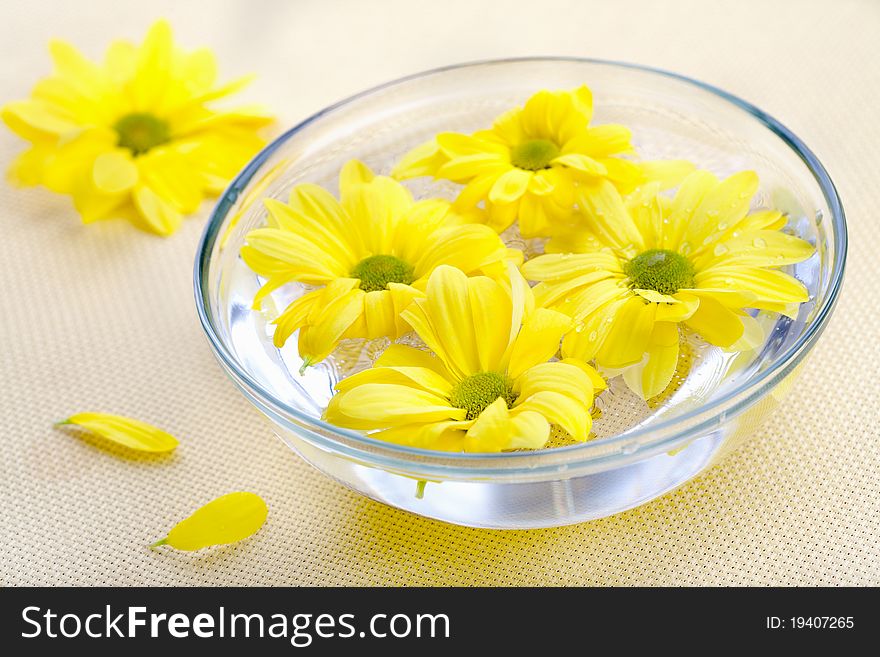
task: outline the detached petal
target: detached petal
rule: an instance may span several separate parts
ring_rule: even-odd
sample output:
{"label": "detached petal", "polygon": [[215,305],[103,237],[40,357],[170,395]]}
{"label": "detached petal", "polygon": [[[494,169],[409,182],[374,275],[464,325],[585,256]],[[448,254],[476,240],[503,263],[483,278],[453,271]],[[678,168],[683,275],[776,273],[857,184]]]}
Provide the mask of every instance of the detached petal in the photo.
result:
{"label": "detached petal", "polygon": [[180,550],[191,551],[215,545],[224,545],[242,540],[256,533],[264,524],[268,514],[268,506],[258,495],[248,492],[234,492],[220,497],[204,505],[187,518],[175,525],[164,539],[156,542],[151,547],[167,545]]}
{"label": "detached petal", "polygon": [[138,451],[159,453],[172,451],[179,444],[177,439],[165,432],[153,426],[131,418],[103,413],[87,413],[76,414],[57,424],[62,425],[72,424],[83,428],[106,439],[123,446]]}

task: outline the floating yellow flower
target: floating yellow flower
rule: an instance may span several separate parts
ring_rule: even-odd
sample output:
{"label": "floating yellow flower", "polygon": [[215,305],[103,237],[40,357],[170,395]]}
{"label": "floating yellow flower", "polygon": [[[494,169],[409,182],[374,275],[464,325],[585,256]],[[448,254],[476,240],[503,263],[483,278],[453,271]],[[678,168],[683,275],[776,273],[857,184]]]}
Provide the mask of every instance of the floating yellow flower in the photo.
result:
{"label": "floating yellow flower", "polygon": [[471,134],[443,133],[404,156],[392,175],[401,179],[430,175],[466,185],[455,203],[460,207],[472,207],[482,202],[486,208],[487,223],[501,233],[518,219],[520,232],[526,237],[551,234],[559,223],[568,223],[575,200],[575,186],[579,180],[608,180],[625,193],[649,179],[663,178],[673,184],[691,170],[692,166],[683,162],[636,163],[620,156],[633,153],[629,128],[613,124],[590,126],[593,110],[592,94],[586,85],[572,91],[539,91],[523,105],[500,116],[490,129]]}
{"label": "floating yellow flower", "polygon": [[531,291],[514,268],[510,287],[487,277],[469,277],[453,267],[439,266],[429,278],[425,298],[418,298],[403,313],[403,318],[436,355],[408,346],[393,343],[370,368],[340,381],[324,417],[337,426],[370,431],[372,437],[404,445],[447,451],[490,452],[522,448],[540,448],[547,443],[552,423],[564,429],[575,441],[588,439],[594,390],[605,386],[593,368],[576,359],[548,362],[557,353],[561,336],[570,328],[571,320],[559,312],[535,307]]}
{"label": "floating yellow flower", "polygon": [[408,190],[390,177],[376,176],[361,162],[351,160],[340,171],[340,202],[318,185],[302,184],[293,189],[287,204],[271,199],[265,200],[271,226],[250,231],[240,252],[247,265],[268,280],[254,300],[257,308],[265,296],[282,285],[294,281],[317,287],[296,300],[275,321],[274,344],[282,347],[293,332],[299,329],[299,351],[306,366],[324,359],[342,338],[397,338],[410,330],[399,315],[415,297],[421,296],[429,274],[442,263],[455,266],[467,273],[504,274],[506,259],[522,255],[508,250],[495,232],[483,225],[469,222],[451,211],[449,202],[437,200],[414,202]]}
{"label": "floating yellow flower", "polygon": [[146,423],[127,417],[102,413],[85,412],[76,414],[55,424],[57,426],[76,425],[112,442],[130,449],[138,451],[159,453],[173,451],[179,445],[178,440],[166,432]]}
{"label": "floating yellow flower", "polygon": [[153,548],[163,545],[168,545],[180,550],[191,551],[211,546],[228,544],[242,540],[256,533],[264,524],[268,514],[267,504],[257,495],[249,492],[233,492],[217,498],[201,507],[190,516],[173,527],[166,537],[149,546]]}
{"label": "floating yellow flower", "polygon": [[664,390],[674,374],[679,352],[679,323],[683,323],[708,342],[726,348],[750,348],[763,338],[757,322],[744,311],[748,308],[776,311],[794,316],[797,304],[809,300],[805,286],[778,268],[805,260],[814,252],[811,244],[781,231],[787,220],[779,211],[748,212],[759,182],[755,172],[736,173],[722,182],[708,172],[698,171],[687,177],[672,200],[657,194],[658,186],[650,183],[625,202],[613,186],[603,181],[578,196],[586,215],[581,229],[553,238],[546,247],[550,253],[526,262],[522,270],[528,279],[542,282],[534,289],[538,303],[572,315],[577,327],[563,340],[562,355],[592,360],[611,370],[633,366],[623,375],[631,388],[648,399]]}
{"label": "floating yellow flower", "polygon": [[204,196],[219,192],[265,141],[255,132],[271,120],[253,107],[221,112],[209,108],[210,102],[242,89],[247,78],[216,87],[216,65],[213,53],[204,49],[186,53],[174,45],[168,23],[160,21],[153,25],[141,47],[121,40],[110,45],[103,64],[92,63],[70,45],[58,41],[49,44],[55,67],[54,74],[36,84],[29,99],[10,102],[2,110],[3,121],[32,146],[17,159],[10,172],[14,180],[25,185],[41,184],[58,193],[70,195],[84,222],[113,217],[127,217],[140,227],[165,236],[177,230],[183,215],[195,212]]}

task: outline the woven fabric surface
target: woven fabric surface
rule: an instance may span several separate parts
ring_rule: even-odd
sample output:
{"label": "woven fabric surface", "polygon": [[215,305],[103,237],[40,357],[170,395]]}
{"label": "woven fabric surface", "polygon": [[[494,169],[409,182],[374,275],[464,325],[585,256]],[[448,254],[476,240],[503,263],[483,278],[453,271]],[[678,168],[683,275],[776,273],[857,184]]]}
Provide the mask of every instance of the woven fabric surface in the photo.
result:
{"label": "woven fabric surface", "polygon": [[[2,413],[0,476],[0,582],[4,585],[584,585],[880,585],[879,298],[872,291],[880,276],[880,66],[880,4],[871,0],[702,2],[457,1],[433,2],[280,1],[16,2],[0,4],[0,101],[21,97],[50,67],[45,45],[50,37],[65,38],[97,57],[112,37],[140,38],[153,18],[167,16],[183,45],[215,48],[226,77],[256,71],[260,78],[246,95],[273,108],[284,127],[360,89],[412,72],[458,61],[535,54],[580,55],[637,62],[674,70],[731,90],[779,118],[815,150],[833,176],[847,209],[851,239],[847,278],[836,314],[786,401],[745,447],[689,485],[640,508],[607,519],[559,529],[505,532],[460,528],[408,515],[357,496],[311,469],[273,437],[270,427],[233,387],[212,357],[196,317],[191,286],[192,260],[210,205],[169,239],[156,238],[118,221],[83,227],[66,199],[43,190],[0,187],[0,402]],[[256,491],[269,502],[270,520],[257,536],[237,545],[198,553],[152,552],[145,547],[202,503],[232,490]],[[165,428],[183,441],[174,455],[158,459],[124,458],[52,427],[52,422],[84,409],[128,414]],[[5,129],[0,136],[0,164],[6,168],[22,144]]]}

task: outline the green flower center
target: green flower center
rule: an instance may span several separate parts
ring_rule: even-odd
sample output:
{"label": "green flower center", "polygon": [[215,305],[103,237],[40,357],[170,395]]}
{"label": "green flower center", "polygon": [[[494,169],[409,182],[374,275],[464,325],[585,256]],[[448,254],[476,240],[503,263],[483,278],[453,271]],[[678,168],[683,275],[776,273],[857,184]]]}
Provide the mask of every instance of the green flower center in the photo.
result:
{"label": "green flower center", "polygon": [[652,249],[642,253],[628,261],[623,268],[630,281],[633,288],[653,290],[662,294],[671,295],[676,293],[680,289],[693,287],[695,271],[690,261],[684,256],[674,251],[662,249]]}
{"label": "green flower center", "polygon": [[366,258],[358,263],[351,271],[351,275],[361,281],[360,288],[366,292],[386,289],[388,283],[398,283],[409,284],[414,280],[413,267],[397,257],[389,255],[375,255]]}
{"label": "green flower center", "polygon": [[552,141],[541,139],[536,139],[521,143],[511,150],[511,162],[515,167],[526,170],[533,171],[549,168],[552,160],[559,155],[559,148]]}
{"label": "green flower center", "polygon": [[458,408],[467,409],[466,420],[474,420],[492,403],[499,398],[504,398],[509,409],[518,396],[513,393],[511,381],[503,375],[495,372],[480,372],[467,377],[456,385],[450,395],[449,400],[452,405]]}
{"label": "green flower center", "polygon": [[170,129],[168,123],[149,113],[131,113],[120,118],[114,126],[118,136],[118,146],[129,149],[133,154],[138,155],[145,153],[151,149],[170,140]]}

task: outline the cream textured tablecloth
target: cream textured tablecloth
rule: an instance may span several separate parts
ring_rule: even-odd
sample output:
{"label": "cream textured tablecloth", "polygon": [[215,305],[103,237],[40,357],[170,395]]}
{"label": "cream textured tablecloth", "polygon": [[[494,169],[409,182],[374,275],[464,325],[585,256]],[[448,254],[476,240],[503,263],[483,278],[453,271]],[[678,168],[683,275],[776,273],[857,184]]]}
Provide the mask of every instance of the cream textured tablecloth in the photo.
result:
{"label": "cream textured tablecloth", "polygon": [[[685,2],[481,1],[147,1],[31,2],[16,0],[0,4],[0,101],[21,97],[49,69],[46,41],[59,36],[98,56],[112,36],[140,38],[153,18],[167,15],[184,45],[214,47],[225,75],[260,74],[247,96],[273,107],[286,127],[340,98],[383,81],[439,65],[476,59],[541,54],[592,56],[661,66],[716,84],[760,106],[794,130],[818,153],[838,185],[849,219],[851,242],[847,278],[838,310],[792,393],[751,444],[698,480],[653,503],[608,519],[565,528],[507,533],[460,528],[404,514],[360,497],[310,469],[279,442],[216,364],[196,318],[191,285],[192,259],[210,204],[170,239],[156,238],[117,221],[82,227],[67,200],[40,189],[0,189],[0,584],[213,585],[299,584],[356,585],[513,585],[880,584],[880,439],[877,414],[880,391],[880,256],[880,3],[874,0]],[[256,537],[237,545],[200,553],[152,552],[145,547],[202,503],[232,490],[255,490],[270,504],[269,522]],[[53,421],[83,410],[104,410],[134,416],[166,428],[182,440],[176,454],[164,459],[124,459],[51,427]],[[22,144],[5,129],[0,136],[0,162],[5,168]]]}

